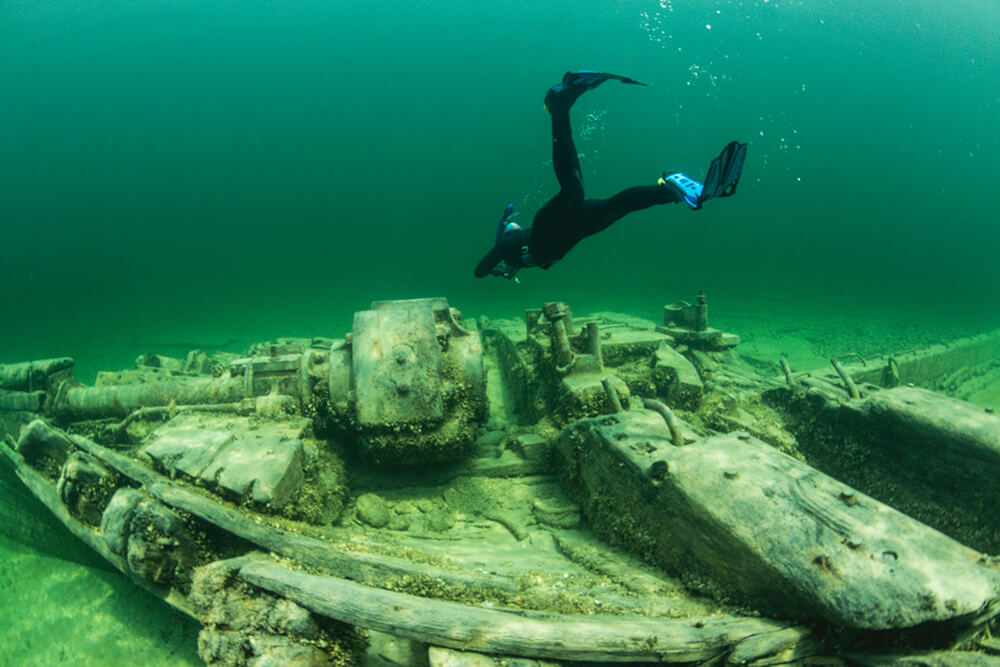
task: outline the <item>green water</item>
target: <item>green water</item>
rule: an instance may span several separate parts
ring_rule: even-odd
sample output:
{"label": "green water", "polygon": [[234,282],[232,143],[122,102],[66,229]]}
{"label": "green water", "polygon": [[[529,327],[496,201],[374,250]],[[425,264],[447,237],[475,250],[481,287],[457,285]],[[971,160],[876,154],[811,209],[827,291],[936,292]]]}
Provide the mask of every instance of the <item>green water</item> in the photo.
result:
{"label": "green water", "polygon": [[[443,295],[470,316],[508,317],[552,299],[566,300],[578,312],[611,308],[656,318],[661,305],[706,290],[719,317],[775,333],[774,349],[819,315],[862,322],[859,349],[916,327],[924,338],[1000,327],[997,203],[1000,93],[1000,6],[994,0],[882,2],[855,0],[621,0],[371,2],[113,1],[0,2],[0,363],[65,354],[77,358],[77,376],[89,382],[99,368],[124,368],[142,351],[180,353],[193,346],[238,351],[248,342],[286,335],[342,335],[371,300]],[[572,114],[589,197],[604,197],[677,168],[699,177],[723,144],[737,138],[751,145],[738,195],[693,212],[675,205],[639,212],[583,243],[549,271],[524,270],[521,284],[472,278],[472,268],[490,247],[499,213],[512,200],[524,224],[555,190],[543,94],[566,69],[606,69],[652,83],[648,89],[608,83],[580,99]],[[129,636],[129,618],[120,616],[118,632]]]}

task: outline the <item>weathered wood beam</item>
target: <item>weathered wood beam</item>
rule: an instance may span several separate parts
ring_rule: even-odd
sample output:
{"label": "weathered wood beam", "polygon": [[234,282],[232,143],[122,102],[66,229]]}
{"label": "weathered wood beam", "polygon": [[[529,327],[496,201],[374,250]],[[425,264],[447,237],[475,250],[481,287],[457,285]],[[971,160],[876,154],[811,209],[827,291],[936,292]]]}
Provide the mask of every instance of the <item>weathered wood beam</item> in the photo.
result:
{"label": "weathered wood beam", "polygon": [[611,662],[692,662],[712,659],[741,648],[742,659],[750,660],[779,651],[807,638],[808,631],[761,618],[713,617],[698,619],[660,619],[630,616],[571,616],[550,614],[525,616],[512,612],[473,607],[457,603],[374,589],[341,579],[293,571],[265,561],[241,565],[238,575],[248,583],[292,600],[316,613],[356,626],[450,648],[496,654],[554,659]]}

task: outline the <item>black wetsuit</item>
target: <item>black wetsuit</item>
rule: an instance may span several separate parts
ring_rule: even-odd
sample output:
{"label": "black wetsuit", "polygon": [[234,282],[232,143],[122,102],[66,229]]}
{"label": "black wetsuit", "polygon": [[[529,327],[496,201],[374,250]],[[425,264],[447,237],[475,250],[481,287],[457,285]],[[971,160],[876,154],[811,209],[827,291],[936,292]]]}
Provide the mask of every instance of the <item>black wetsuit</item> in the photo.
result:
{"label": "black wetsuit", "polygon": [[672,188],[655,185],[630,187],[607,199],[585,199],[580,165],[573,141],[569,112],[575,97],[567,103],[550,102],[548,106],[552,121],[553,164],[561,190],[536,213],[531,229],[511,231],[505,234],[475,268],[475,277],[490,276],[502,261],[513,271],[533,265],[547,270],[552,264],[563,257],[582,239],[602,231],[629,213],[656,205],[679,202],[681,197]]}

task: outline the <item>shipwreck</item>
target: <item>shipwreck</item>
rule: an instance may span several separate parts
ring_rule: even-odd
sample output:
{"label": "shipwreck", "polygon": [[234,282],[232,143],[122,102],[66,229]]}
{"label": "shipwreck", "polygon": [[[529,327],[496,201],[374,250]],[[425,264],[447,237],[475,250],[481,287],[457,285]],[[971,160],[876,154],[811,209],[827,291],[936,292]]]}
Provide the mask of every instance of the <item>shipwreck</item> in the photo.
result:
{"label": "shipwreck", "polygon": [[133,581],[200,622],[199,654],[209,665],[500,664],[626,663],[743,664],[1000,664],[1000,643],[990,635],[1000,611],[1000,416],[961,398],[1000,379],[1000,331],[875,359],[845,356],[820,369],[793,369],[777,358],[768,369],[740,358],[738,335],[710,327],[704,294],[693,303],[671,303],[654,321],[607,312],[579,318],[561,301],[525,311],[524,319],[467,323],[443,298],[380,302],[354,315],[352,330],[337,338],[282,339],[253,345],[243,354],[191,352],[183,359],[146,353],[131,369],[102,372],[92,387],[75,380],[69,357],[0,365],[0,459],[73,534]]}

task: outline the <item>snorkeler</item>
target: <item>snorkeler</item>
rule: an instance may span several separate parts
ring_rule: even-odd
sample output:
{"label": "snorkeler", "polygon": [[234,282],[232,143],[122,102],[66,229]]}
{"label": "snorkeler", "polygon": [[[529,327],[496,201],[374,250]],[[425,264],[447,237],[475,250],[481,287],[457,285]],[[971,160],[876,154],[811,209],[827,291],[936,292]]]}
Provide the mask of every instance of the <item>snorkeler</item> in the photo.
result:
{"label": "snorkeler", "polygon": [[573,141],[569,117],[569,109],[581,94],[612,78],[627,84],[647,85],[630,78],[608,73],[582,70],[577,72],[567,72],[560,83],[549,89],[545,98],[545,106],[552,119],[553,165],[561,190],[537,212],[531,228],[525,229],[510,219],[514,211],[513,203],[508,205],[497,226],[495,245],[475,268],[475,277],[493,275],[515,280],[516,272],[528,266],[547,269],[564,256],[582,239],[602,231],[629,213],[657,205],[683,201],[690,208],[698,210],[707,199],[734,195],[741,174],[747,145],[731,141],[710,165],[704,185],[681,173],[664,173],[655,185],[628,188],[607,199],[585,199],[580,165]]}

